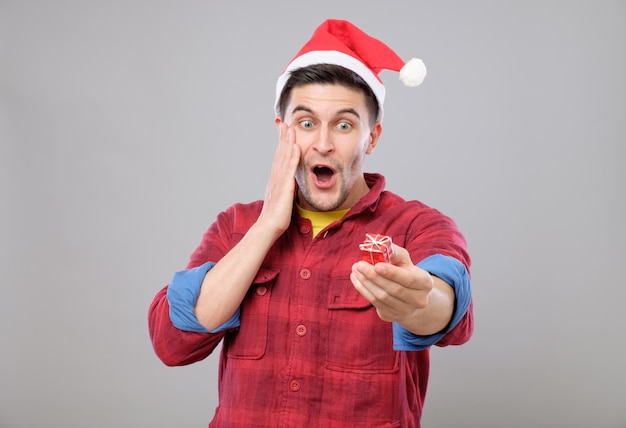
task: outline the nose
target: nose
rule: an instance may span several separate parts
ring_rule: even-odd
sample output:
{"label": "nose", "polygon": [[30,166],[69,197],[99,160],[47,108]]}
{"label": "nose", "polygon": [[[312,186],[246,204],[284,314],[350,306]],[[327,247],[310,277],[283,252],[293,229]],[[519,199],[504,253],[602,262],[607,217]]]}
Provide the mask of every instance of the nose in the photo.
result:
{"label": "nose", "polygon": [[332,139],[331,133],[329,127],[325,125],[320,128],[317,138],[314,145],[314,149],[318,152],[322,154],[326,154],[331,153],[334,149],[334,145]]}

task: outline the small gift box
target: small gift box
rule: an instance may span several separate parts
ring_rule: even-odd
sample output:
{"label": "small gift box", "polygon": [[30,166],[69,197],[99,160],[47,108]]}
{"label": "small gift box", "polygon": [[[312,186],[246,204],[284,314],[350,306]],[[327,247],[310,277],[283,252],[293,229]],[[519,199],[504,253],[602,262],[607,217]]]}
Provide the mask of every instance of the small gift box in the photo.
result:
{"label": "small gift box", "polygon": [[391,237],[379,234],[366,233],[365,239],[363,243],[359,244],[362,260],[366,261],[372,264],[380,262],[389,262],[391,256],[393,251],[392,248],[392,242]]}

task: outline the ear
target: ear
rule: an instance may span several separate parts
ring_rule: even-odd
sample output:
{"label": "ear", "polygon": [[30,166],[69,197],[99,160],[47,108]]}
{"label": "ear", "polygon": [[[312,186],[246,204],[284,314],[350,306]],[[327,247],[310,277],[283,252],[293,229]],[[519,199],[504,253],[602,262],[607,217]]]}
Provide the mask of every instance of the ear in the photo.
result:
{"label": "ear", "polygon": [[279,129],[281,122],[282,124],[282,120],[280,116],[276,116],[275,119],[275,124],[278,130],[278,127]]}
{"label": "ear", "polygon": [[369,137],[369,141],[367,145],[365,153],[369,155],[373,152],[382,133],[382,125],[378,120],[371,130]]}

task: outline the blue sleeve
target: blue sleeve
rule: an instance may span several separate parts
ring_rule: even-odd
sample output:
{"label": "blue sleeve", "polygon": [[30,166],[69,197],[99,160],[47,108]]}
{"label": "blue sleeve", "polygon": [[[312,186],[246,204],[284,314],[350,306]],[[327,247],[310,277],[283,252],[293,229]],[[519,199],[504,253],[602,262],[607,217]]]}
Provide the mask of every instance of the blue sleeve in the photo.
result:
{"label": "blue sleeve", "polygon": [[167,294],[167,298],[169,305],[169,314],[173,325],[180,330],[195,332],[216,333],[228,329],[239,326],[240,321],[239,317],[240,309],[238,308],[231,318],[214,330],[209,330],[199,323],[195,315],[194,309],[205,274],[216,264],[212,262],[208,262],[195,268],[181,271],[175,273],[168,287]]}
{"label": "blue sleeve", "polygon": [[393,323],[394,350],[414,351],[426,349],[438,342],[445,334],[453,329],[464,316],[471,302],[471,285],[468,271],[462,263],[456,259],[452,257],[437,254],[424,259],[416,265],[451,285],[455,293],[455,308],[450,323],[444,331],[435,334],[424,336],[416,335],[397,323]]}

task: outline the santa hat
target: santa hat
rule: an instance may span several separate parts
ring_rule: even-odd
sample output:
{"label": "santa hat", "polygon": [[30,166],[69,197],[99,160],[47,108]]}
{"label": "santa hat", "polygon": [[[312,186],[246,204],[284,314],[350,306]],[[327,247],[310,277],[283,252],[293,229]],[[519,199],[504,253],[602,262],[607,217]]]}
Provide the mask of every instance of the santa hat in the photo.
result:
{"label": "santa hat", "polygon": [[385,94],[385,88],[379,76],[379,72],[384,69],[399,72],[399,78],[407,86],[413,87],[421,84],[426,74],[426,67],[421,59],[413,58],[405,63],[394,51],[381,41],[370,36],[348,21],[329,19],[322,23],[315,31],[311,38],[290,62],[277,81],[275,106],[276,114],[280,114],[278,104],[282,90],[289,78],[290,72],[299,68],[315,64],[325,63],[338,65],[348,68],[360,76],[370,87],[376,96],[380,109],[378,120],[382,120]]}

